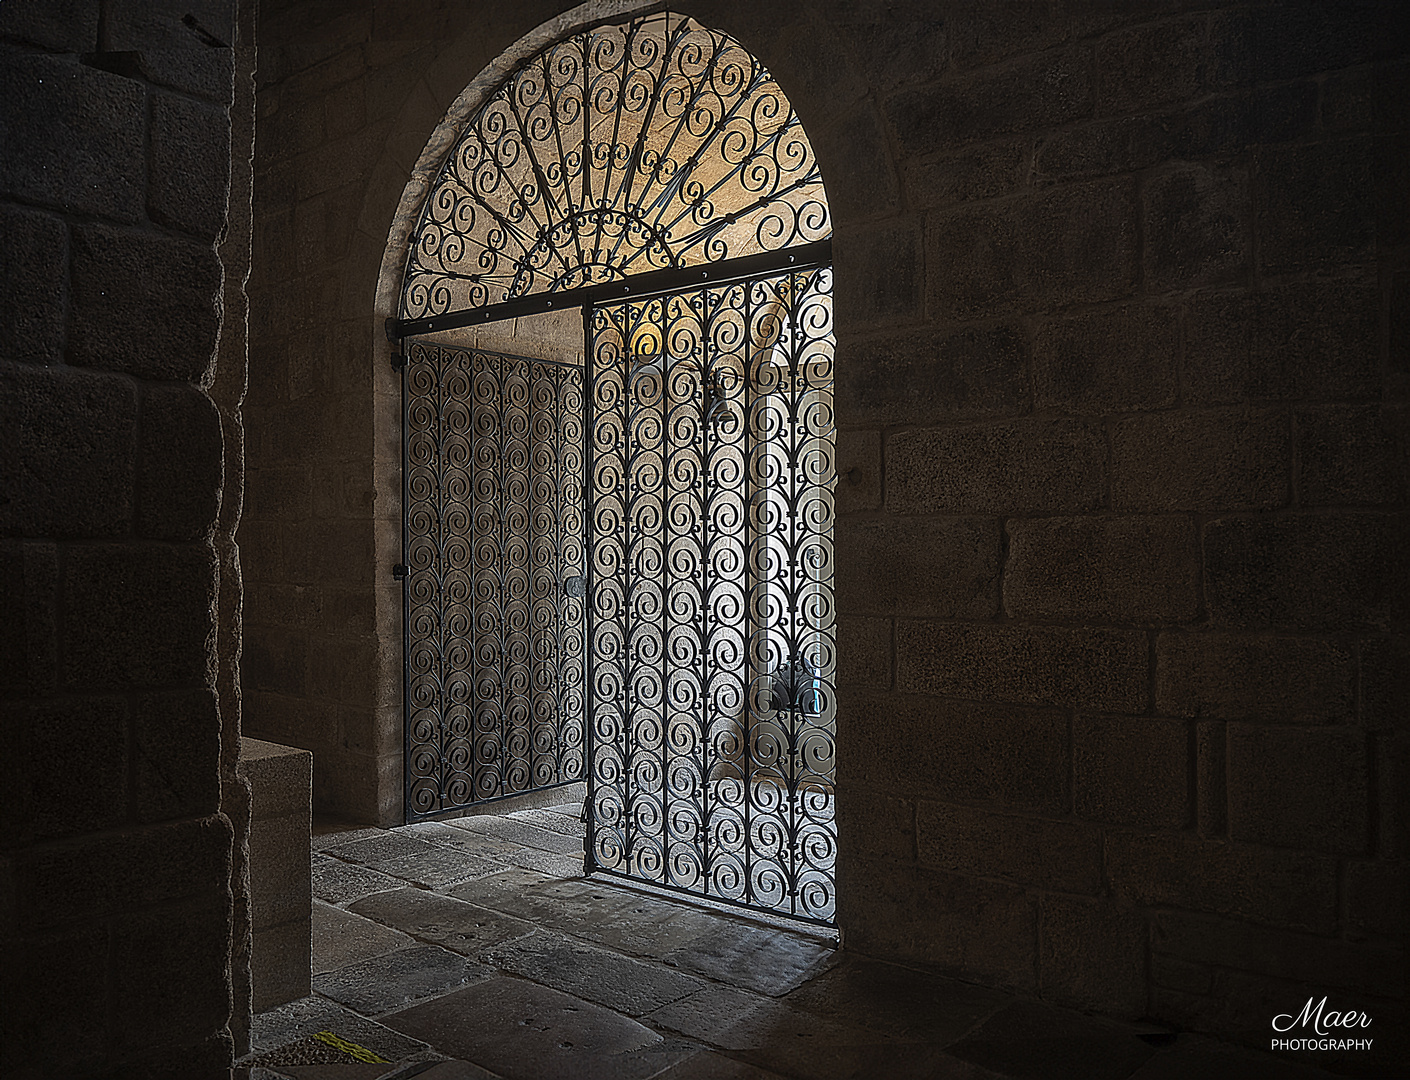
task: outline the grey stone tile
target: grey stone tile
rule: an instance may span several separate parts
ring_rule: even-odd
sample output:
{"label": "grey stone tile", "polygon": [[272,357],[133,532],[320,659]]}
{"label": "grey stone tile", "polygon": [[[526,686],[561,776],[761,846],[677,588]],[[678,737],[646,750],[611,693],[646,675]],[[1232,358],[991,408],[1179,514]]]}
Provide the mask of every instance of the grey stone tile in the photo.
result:
{"label": "grey stone tile", "polygon": [[763,1010],[772,1003],[774,999],[732,987],[709,986],[699,992],[648,1014],[644,1019],[653,1026],[718,1046],[724,1032],[746,1017]]}
{"label": "grey stone tile", "polygon": [[701,974],[712,979],[773,996],[785,994],[821,972],[836,959],[836,950],[830,946],[795,933],[739,923],[722,921],[719,927],[696,938],[687,946],[673,951],[662,958],[683,970]]}
{"label": "grey stone tile", "polygon": [[743,1062],[713,1051],[702,1051],[662,1072],[655,1080],[784,1080],[783,1075],[749,1063]]}
{"label": "grey stone tile", "polygon": [[532,924],[446,895],[415,888],[405,888],[370,896],[350,906],[359,915],[396,928],[416,938],[468,956],[478,957],[488,948],[530,934],[534,929]]}
{"label": "grey stone tile", "polygon": [[844,1018],[863,1027],[905,1039],[914,1039],[943,1046],[955,1041],[1012,1000],[1009,995],[887,963],[856,956],[842,956],[836,966],[786,996],[787,1004],[826,1019]]}
{"label": "grey stone tile", "polygon": [[[570,879],[561,881],[535,871],[521,868],[511,868],[489,876],[464,883],[447,890],[451,896],[524,918],[537,920],[542,913],[553,910],[557,899],[567,899],[591,891],[593,887],[588,881]],[[552,886],[561,891],[540,895],[538,890],[540,886]],[[585,912],[591,909],[580,907]]]}
{"label": "grey stone tile", "polygon": [[630,1016],[639,1016],[697,992],[704,986],[700,981],[681,974],[663,965],[645,963],[553,933],[541,931],[531,936],[491,950],[487,959],[500,969],[603,1005]]}
{"label": "grey stone tile", "polygon": [[414,1067],[412,1071],[398,1072],[385,1078],[388,1080],[444,1080],[501,1080],[496,1075],[481,1067],[470,1062],[454,1060],[447,1060]]}
{"label": "grey stone tile", "polygon": [[380,925],[366,918],[315,899],[312,913],[313,973],[317,974],[336,969],[415,944],[407,935]]}
{"label": "grey stone tile", "polygon": [[556,878],[581,877],[584,869],[583,859],[580,850],[576,857],[538,850],[533,848],[523,847],[506,856],[505,860],[521,867],[532,869]]}
{"label": "grey stone tile", "polygon": [[402,1006],[417,999],[451,990],[491,974],[488,969],[452,952],[428,945],[398,951],[316,977],[313,982],[316,991],[366,1015],[376,1015]]}
{"label": "grey stone tile", "polygon": [[1170,1046],[1155,1053],[1130,1076],[1128,1080],[1182,1080],[1196,1076],[1202,1080],[1316,1080],[1334,1075],[1310,1063],[1303,1063],[1249,1050],[1201,1036],[1180,1034]]}
{"label": "grey stone tile", "polygon": [[449,822],[424,822],[406,827],[403,831],[423,840],[439,845],[448,846],[467,853],[488,858],[504,857],[516,850],[518,846],[512,842],[501,840],[463,828],[459,828]]}
{"label": "grey stone tile", "polygon": [[1012,1077],[1043,1080],[1124,1080],[1153,1054],[1152,1048],[1135,1036],[1129,1028],[1031,1002],[1015,1002],[988,1019],[970,1035],[947,1049],[950,1055]]}
{"label": "grey stone tile", "polygon": [[[315,831],[311,841],[311,851],[324,851],[330,848],[380,835],[387,831],[376,827],[366,827],[364,828],[349,828],[343,830],[319,833]],[[314,830],[320,828],[319,823],[314,822]]]}
{"label": "grey stone tile", "polygon": [[373,865],[381,872],[407,881],[435,888],[498,872],[504,868],[502,862],[452,849],[432,845],[428,851],[380,861]]}
{"label": "grey stone tile", "polygon": [[456,827],[505,841],[510,841],[524,846],[562,855],[581,854],[583,847],[581,839],[540,828],[527,822],[506,817],[488,816],[475,816],[456,820]]}
{"label": "grey stone tile", "polygon": [[549,809],[529,809],[515,812],[509,815],[512,820],[523,821],[542,829],[568,836],[576,837],[580,840],[586,836],[586,826],[576,814],[571,816]]}
{"label": "grey stone tile", "polygon": [[341,859],[375,867],[388,861],[436,853],[438,849],[430,843],[404,830],[382,832],[377,835],[327,848],[325,852]]}
{"label": "grey stone tile", "polygon": [[427,1050],[426,1044],[351,1012],[337,1003],[321,997],[311,996],[254,1016],[251,1028],[251,1043],[253,1056],[326,1030],[357,1043],[393,1062]]}
{"label": "grey stone tile", "polygon": [[615,890],[622,899],[608,908],[604,906],[602,915],[572,930],[575,935],[632,955],[660,959],[718,928],[721,923],[729,921],[725,917],[680,904],[645,896],[628,890]]}
{"label": "grey stone tile", "polygon": [[697,1048],[663,1037],[639,1023],[597,1005],[546,987],[508,977],[496,977],[386,1017],[386,1022],[402,1032],[435,1045],[439,1050],[479,1064],[509,1080],[645,1080],[688,1056]]}
{"label": "grey stone tile", "polygon": [[314,897],[333,904],[341,904],[380,891],[403,887],[404,882],[368,868],[323,855],[314,855],[311,863],[312,889]]}

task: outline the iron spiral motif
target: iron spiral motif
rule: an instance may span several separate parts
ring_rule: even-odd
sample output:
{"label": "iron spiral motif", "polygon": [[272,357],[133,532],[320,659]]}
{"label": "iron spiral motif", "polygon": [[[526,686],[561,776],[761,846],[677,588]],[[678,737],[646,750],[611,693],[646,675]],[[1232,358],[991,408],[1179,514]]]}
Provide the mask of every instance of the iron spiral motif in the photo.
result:
{"label": "iron spiral motif", "polygon": [[589,618],[590,774],[589,861],[594,869],[822,923],[833,921],[836,833],[834,817],[835,617],[832,594],[835,463],[831,270],[825,267],[594,308],[590,349],[590,571],[593,588]]}
{"label": "iron spiral motif", "polygon": [[481,801],[584,778],[584,605],[563,583],[584,573],[583,380],[581,368],[475,350],[416,344],[410,349],[404,374],[404,471],[407,647],[406,816],[411,821]]}
{"label": "iron spiral motif", "polygon": [[827,238],[832,229],[816,156],[792,107],[766,68],[733,39],[669,11],[582,32],[545,49],[514,73],[475,115],[451,151],[426,200],[404,277],[401,309],[404,319],[443,314],[537,293],[561,291],[657,269],[693,266]]}

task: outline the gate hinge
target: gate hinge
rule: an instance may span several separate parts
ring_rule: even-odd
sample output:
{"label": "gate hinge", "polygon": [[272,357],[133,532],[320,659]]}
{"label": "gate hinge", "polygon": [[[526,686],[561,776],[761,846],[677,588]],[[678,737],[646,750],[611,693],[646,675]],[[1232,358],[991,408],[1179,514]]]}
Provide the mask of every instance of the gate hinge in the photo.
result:
{"label": "gate hinge", "polygon": [[393,565],[392,572],[393,578],[397,580],[405,580],[408,575],[408,568],[405,564],[400,563]]}
{"label": "gate hinge", "polygon": [[393,370],[399,372],[403,370],[405,366],[405,355],[401,352],[393,352],[390,357],[390,362]]}

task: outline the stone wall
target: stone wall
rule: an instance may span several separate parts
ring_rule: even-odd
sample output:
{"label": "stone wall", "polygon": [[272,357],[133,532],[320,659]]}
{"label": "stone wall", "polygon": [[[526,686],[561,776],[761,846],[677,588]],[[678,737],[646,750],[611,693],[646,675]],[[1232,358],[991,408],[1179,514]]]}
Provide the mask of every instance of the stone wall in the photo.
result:
{"label": "stone wall", "polygon": [[[801,115],[822,164],[836,226],[839,453],[839,916],[848,944],[1077,1006],[1262,1040],[1270,1018],[1318,991],[1392,1021],[1402,1003],[1407,743],[1404,537],[1410,252],[1407,248],[1407,22],[1397,5],[823,3],[690,0],[676,7],[734,35],[771,67]],[[372,821],[399,819],[400,661],[390,564],[397,545],[395,396],[375,299],[390,227],[441,142],[431,135],[483,67],[568,5],[463,3],[441,5],[266,3],[263,12],[252,349],[247,700],[252,734],[314,749],[318,805]]]}
{"label": "stone wall", "polygon": [[240,221],[248,235],[248,183],[228,231],[234,7],[232,0],[156,4],[141,0],[11,0],[0,7],[0,508],[0,689],[4,718],[0,768],[0,866],[4,943],[0,1067],[5,1076],[225,1076],[233,1049],[232,1002],[232,847],[243,845],[243,807],[222,805],[222,779],[234,778],[234,750],[222,747],[222,730],[238,734],[238,562],[232,539],[239,509],[239,403],[244,377]]}

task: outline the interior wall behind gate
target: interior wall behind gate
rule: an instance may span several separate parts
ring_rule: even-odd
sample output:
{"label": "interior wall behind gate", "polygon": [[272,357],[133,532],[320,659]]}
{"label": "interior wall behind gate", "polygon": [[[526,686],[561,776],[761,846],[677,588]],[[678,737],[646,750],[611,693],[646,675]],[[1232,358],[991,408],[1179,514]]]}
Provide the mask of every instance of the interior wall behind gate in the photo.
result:
{"label": "interior wall behind gate", "polygon": [[[783,3],[691,2],[678,8],[735,36],[774,70],[817,147],[834,219],[838,348],[839,918],[848,943],[1071,1004],[1262,1039],[1269,1016],[1327,992],[1389,1020],[1402,992],[1406,777],[1404,536],[1408,296],[1405,20],[1398,5]],[[387,822],[399,808],[399,641],[376,612],[396,600],[383,552],[395,542],[396,492],[373,484],[398,449],[375,422],[395,383],[372,364],[380,329],[371,306],[389,225],[427,139],[461,90],[491,59],[565,5],[266,3],[263,8],[250,427],[246,711],[253,733],[314,748],[320,806]]]}

